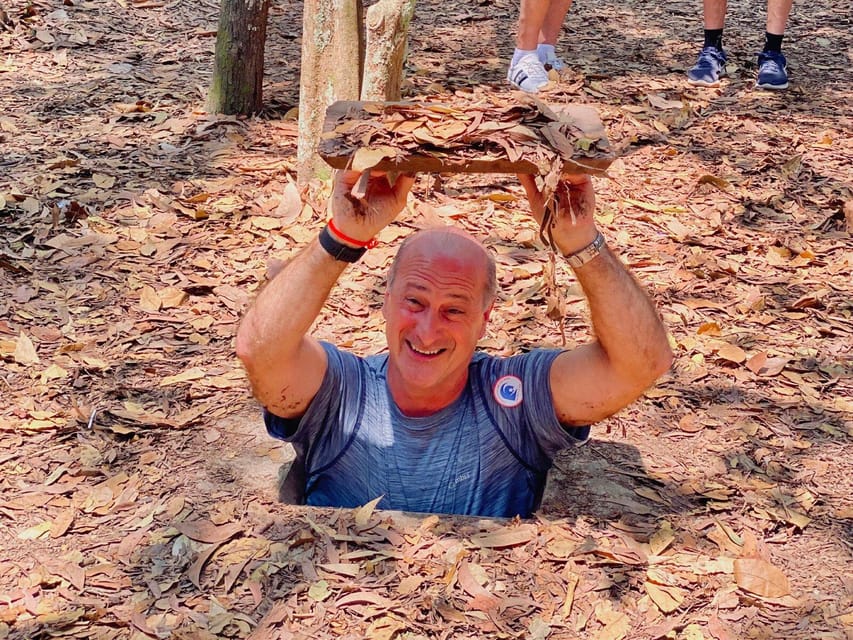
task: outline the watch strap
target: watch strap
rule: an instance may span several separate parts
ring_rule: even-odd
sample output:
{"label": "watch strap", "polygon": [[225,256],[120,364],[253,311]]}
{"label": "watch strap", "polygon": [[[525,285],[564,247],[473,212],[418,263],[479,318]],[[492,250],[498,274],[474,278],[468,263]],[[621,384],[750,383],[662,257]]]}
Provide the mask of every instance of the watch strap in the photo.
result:
{"label": "watch strap", "polygon": [[604,237],[599,230],[591,243],[579,251],[564,256],[570,266],[574,269],[581,267],[599,255],[605,243]]}
{"label": "watch strap", "polygon": [[320,232],[318,240],[323,249],[336,260],[351,263],[357,262],[363,256],[367,249],[367,247],[354,248],[341,243],[331,236],[327,225]]}

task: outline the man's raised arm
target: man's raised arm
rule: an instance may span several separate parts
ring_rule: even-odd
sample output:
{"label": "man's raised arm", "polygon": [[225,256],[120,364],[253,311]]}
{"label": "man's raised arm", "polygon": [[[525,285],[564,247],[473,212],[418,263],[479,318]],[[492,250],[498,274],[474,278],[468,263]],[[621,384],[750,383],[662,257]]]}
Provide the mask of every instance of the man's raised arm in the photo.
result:
{"label": "man's raised arm", "polygon": [[[319,388],[326,370],[326,355],[319,343],[307,333],[324,305],[332,288],[346,267],[359,250],[403,210],[413,178],[401,174],[391,186],[386,175],[370,176],[365,185],[357,172],[341,172],[336,175],[331,200],[332,224],[323,231],[322,245],[319,238],[314,240],[283,268],[260,293],[243,318],[237,334],[236,351],[246,369],[254,394],[261,404],[273,413],[286,418],[301,416]],[[356,188],[363,192],[358,199],[352,195]]]}
{"label": "man's raised arm", "polygon": [[[594,224],[595,195],[589,176],[566,176],[556,193],[557,205],[550,229],[556,248],[568,259],[587,298],[591,314],[592,327],[597,340],[562,354],[554,361],[550,375],[554,404],[559,420],[565,425],[586,425],[606,418],[634,401],[669,368],[673,357],[664,327],[651,300],[627,269],[607,247]],[[531,176],[519,176],[529,198],[534,217],[541,223],[543,216],[543,200]]]}

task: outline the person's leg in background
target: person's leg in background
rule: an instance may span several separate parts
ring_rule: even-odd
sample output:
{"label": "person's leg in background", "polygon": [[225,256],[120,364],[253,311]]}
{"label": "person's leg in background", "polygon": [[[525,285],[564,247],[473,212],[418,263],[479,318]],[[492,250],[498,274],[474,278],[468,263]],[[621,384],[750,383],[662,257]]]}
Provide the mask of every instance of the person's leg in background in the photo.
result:
{"label": "person's leg in background", "polygon": [[704,42],[696,63],[687,73],[689,85],[715,87],[720,85],[720,78],[725,75],[726,56],[722,44],[723,31],[727,7],[727,0],[703,0]]}
{"label": "person's leg in background", "polygon": [[763,50],[758,56],[759,70],[755,87],[769,89],[783,89],[788,88],[787,61],[781,50],[782,41],[794,0],[768,0],[766,25],[765,42]]}
{"label": "person's leg in background", "polygon": [[570,10],[573,0],[551,0],[549,4],[540,29],[537,47],[537,52],[540,60],[547,70],[551,68],[560,71],[564,68],[565,64],[561,57],[557,55],[555,48],[566,16]]}
{"label": "person's leg in background", "polygon": [[550,4],[549,0],[521,0],[516,35],[516,46],[508,72],[507,79],[515,87],[530,93],[536,93],[547,86],[549,82],[547,72],[538,55],[537,51],[540,35]]}

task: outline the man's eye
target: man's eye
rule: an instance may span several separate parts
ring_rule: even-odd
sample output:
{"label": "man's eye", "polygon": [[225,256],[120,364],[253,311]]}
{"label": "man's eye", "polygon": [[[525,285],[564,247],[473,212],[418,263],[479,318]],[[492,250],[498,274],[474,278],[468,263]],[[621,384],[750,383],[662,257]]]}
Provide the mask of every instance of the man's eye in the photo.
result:
{"label": "man's eye", "polygon": [[448,310],[448,314],[453,315],[464,315],[465,311],[461,309],[453,308],[449,309]]}
{"label": "man's eye", "polygon": [[409,297],[405,299],[406,303],[412,306],[421,306],[421,304],[417,299]]}

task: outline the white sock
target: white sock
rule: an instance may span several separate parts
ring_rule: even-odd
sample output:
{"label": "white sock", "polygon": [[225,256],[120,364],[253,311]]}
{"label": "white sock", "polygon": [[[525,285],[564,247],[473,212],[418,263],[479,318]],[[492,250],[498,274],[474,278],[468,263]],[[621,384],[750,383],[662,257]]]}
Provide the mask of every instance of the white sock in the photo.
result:
{"label": "white sock", "polygon": [[514,51],[513,57],[511,62],[511,66],[514,66],[520,59],[526,55],[537,54],[537,50],[523,50],[516,48]]}
{"label": "white sock", "polygon": [[550,44],[540,43],[537,47],[537,53],[540,60],[544,63],[546,60],[556,58],[555,46]]}

